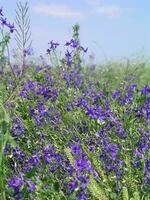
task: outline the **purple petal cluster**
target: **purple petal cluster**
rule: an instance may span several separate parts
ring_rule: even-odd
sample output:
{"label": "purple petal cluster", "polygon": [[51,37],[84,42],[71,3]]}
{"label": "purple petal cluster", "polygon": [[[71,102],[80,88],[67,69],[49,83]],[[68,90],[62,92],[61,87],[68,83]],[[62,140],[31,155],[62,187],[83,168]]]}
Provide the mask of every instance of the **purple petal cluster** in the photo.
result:
{"label": "purple petal cluster", "polygon": [[21,138],[21,136],[22,136],[26,133],[26,129],[24,128],[23,123],[20,117],[18,115],[13,121],[12,130],[11,128],[12,136],[17,139]]}
{"label": "purple petal cluster", "polygon": [[47,49],[47,54],[50,54],[52,50],[53,52],[59,45],[59,43],[55,42],[52,40],[51,39],[50,43],[47,43],[51,46]]}
{"label": "purple petal cluster", "polygon": [[15,29],[14,24],[15,23],[12,24],[7,21],[7,18],[5,18],[3,13],[3,9],[1,7],[0,12],[0,22],[2,27],[5,27],[9,28],[10,33],[13,33]]}

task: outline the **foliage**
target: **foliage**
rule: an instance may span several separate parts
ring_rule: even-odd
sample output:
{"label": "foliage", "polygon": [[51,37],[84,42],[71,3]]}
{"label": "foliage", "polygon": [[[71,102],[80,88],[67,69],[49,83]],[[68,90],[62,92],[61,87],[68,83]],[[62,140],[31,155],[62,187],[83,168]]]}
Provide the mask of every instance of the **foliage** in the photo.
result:
{"label": "foliage", "polygon": [[[20,77],[18,74],[17,87],[12,79],[11,73],[0,78],[0,174],[0,191],[2,200],[10,199],[71,200],[141,200],[146,200],[150,199],[150,81],[149,77],[150,71],[150,67],[145,62],[133,64],[129,62],[119,63],[108,63],[102,66],[85,66],[82,62],[82,57],[81,52],[86,53],[88,49],[82,46],[79,39],[79,26],[75,25],[73,29],[74,33],[73,38],[65,43],[65,51],[63,57],[58,59],[56,51],[60,44],[52,40],[49,44],[47,51],[48,56],[54,56],[54,65],[43,64],[39,66],[35,64],[29,66],[25,63],[26,70]],[[23,14],[26,15],[28,9],[27,4]],[[20,3],[18,8],[23,9]]]}

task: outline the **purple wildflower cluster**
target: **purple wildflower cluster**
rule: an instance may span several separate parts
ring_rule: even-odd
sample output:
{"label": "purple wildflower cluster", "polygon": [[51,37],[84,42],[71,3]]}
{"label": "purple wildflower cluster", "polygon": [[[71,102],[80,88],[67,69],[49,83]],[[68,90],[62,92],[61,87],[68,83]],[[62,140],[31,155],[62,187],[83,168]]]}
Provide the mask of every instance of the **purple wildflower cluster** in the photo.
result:
{"label": "purple wildflower cluster", "polygon": [[[150,162],[149,157],[150,141],[150,136],[149,131],[145,130],[141,128],[140,128],[136,131],[140,132],[140,136],[138,141],[137,142],[137,146],[134,151],[135,155],[135,158],[133,162],[133,166],[138,170],[141,170],[139,169],[143,168],[144,177],[144,181],[147,185],[148,184],[150,183],[150,170],[149,166]],[[143,162],[146,165],[144,166],[143,167]]]}
{"label": "purple wildflower cluster", "polygon": [[64,71],[62,75],[62,77],[65,81],[67,87],[75,86],[73,87],[77,89],[80,88],[83,84],[83,76],[81,74],[81,67],[80,65],[76,65],[74,68],[74,69]]}
{"label": "purple wildflower cluster", "polygon": [[85,49],[84,47],[80,45],[78,41],[74,39],[72,39],[68,42],[66,42],[65,46],[70,47],[74,49],[78,49],[84,51],[82,52],[87,53],[88,48]]}
{"label": "purple wildflower cluster", "polygon": [[[103,168],[108,175],[116,174],[116,178],[118,182],[116,182],[116,187],[119,193],[124,185],[117,184],[123,177],[127,173],[123,170],[128,167],[125,161],[121,152],[126,152],[129,146],[124,146],[124,142],[125,143],[132,138],[130,134],[130,128],[126,125],[128,120],[135,114],[137,115],[137,122],[142,119],[146,126],[149,125],[149,113],[150,109],[149,104],[149,87],[145,86],[141,91],[141,95],[145,96],[141,105],[141,101],[142,96],[136,99],[138,103],[140,100],[140,104],[137,109],[135,102],[135,98],[138,92],[136,83],[125,87],[123,91],[121,90],[115,90],[111,92],[111,98],[113,99],[108,99],[104,92],[100,91],[96,92],[95,88],[87,89],[82,92],[83,96],[77,99],[70,102],[66,105],[66,111],[71,112],[79,108],[92,120],[98,120],[102,128],[101,129],[96,137],[96,142],[92,139],[84,138],[86,144],[91,146],[88,149],[94,153],[98,150],[100,145],[100,159],[103,164]],[[148,151],[150,142],[149,141],[149,132],[147,129],[146,133],[142,128],[141,133],[139,138],[139,142],[134,144],[133,153],[132,155],[135,160],[133,165],[140,170],[143,169],[143,175],[145,184],[149,182],[149,156]],[[124,107],[123,112],[119,117],[117,109],[118,105]],[[114,143],[110,137],[110,133],[113,134],[113,138],[116,138]],[[114,108],[113,100],[117,106]],[[145,167],[143,166],[143,162],[145,163]],[[96,145],[98,141],[99,145]],[[131,164],[132,166],[132,159]],[[88,132],[85,133],[88,134]]]}
{"label": "purple wildflower cluster", "polygon": [[[149,112],[149,91],[148,86],[144,87],[140,93],[135,84],[125,86],[123,90],[119,89],[108,92],[98,88],[93,80],[87,81],[86,76],[79,65],[57,73],[61,81],[57,81],[54,75],[46,70],[44,71],[40,68],[34,79],[29,79],[22,85],[22,89],[18,96],[24,101],[23,105],[18,105],[18,109],[23,119],[19,115],[13,120],[12,133],[18,143],[22,145],[25,141],[27,145],[15,148],[8,146],[4,153],[7,157],[10,164],[12,175],[8,181],[8,186],[13,189],[12,196],[18,199],[24,199],[24,190],[29,192],[28,198],[32,197],[36,198],[38,185],[40,181],[42,190],[48,193],[55,185],[55,180],[59,180],[59,189],[66,197],[70,198],[72,194],[78,199],[86,200],[92,196],[89,190],[90,180],[91,175],[98,184],[101,179],[97,166],[93,165],[93,161],[88,154],[89,153],[94,156],[106,176],[109,177],[109,185],[112,185],[112,191],[119,195],[127,182],[125,182],[128,176],[128,168],[129,162],[136,177],[142,176],[141,180],[144,187],[149,187],[150,179],[149,172],[149,150],[150,146],[149,131],[147,127],[148,121],[147,113]],[[134,118],[133,132],[137,133],[132,136],[130,119]],[[30,124],[26,130],[23,125],[24,120]],[[80,142],[87,147],[87,153],[82,149]],[[61,151],[59,147],[63,139],[64,145]],[[70,115],[74,116],[74,120],[69,123]],[[80,136],[80,140],[76,134],[76,130]],[[126,153],[130,160],[125,159]],[[69,149],[69,155],[64,149]],[[23,108],[26,112],[22,113]],[[66,118],[69,114],[69,119]]]}
{"label": "purple wildflower cluster", "polygon": [[17,116],[13,121],[12,123],[13,125],[11,130],[12,134],[13,137],[17,139],[21,138],[22,135],[25,134],[26,130],[23,126],[23,124],[20,118]]}
{"label": "purple wildflower cluster", "polygon": [[33,49],[31,48],[26,48],[25,50],[24,48],[23,54],[24,52],[24,57],[31,56],[33,53]]}
{"label": "purple wildflower cluster", "polygon": [[123,106],[127,105],[125,104],[130,104],[128,105],[132,104],[134,95],[135,91],[136,93],[136,89],[137,85],[135,84],[131,84],[133,85],[127,86],[124,88],[124,92],[125,93],[121,94],[121,91],[118,90],[112,91],[111,95],[113,99],[119,101],[117,102]]}
{"label": "purple wildflower cluster", "polygon": [[93,169],[91,161],[88,158],[84,151],[80,148],[79,144],[75,143],[71,146],[71,152],[74,159],[72,164],[71,164],[69,168],[68,164],[66,167],[69,173],[70,179],[70,180],[67,185],[65,182],[63,189],[64,193],[67,195],[69,195],[70,191],[71,193],[75,192],[78,199],[84,200],[88,199],[86,192],[87,191],[88,191],[87,185],[90,184],[90,177],[91,173],[93,175],[95,179],[99,176],[98,175],[94,168]]}
{"label": "purple wildflower cluster", "polygon": [[71,39],[68,43],[67,41],[65,45],[67,48],[71,48],[69,49],[67,49],[65,53],[65,56],[67,65],[69,65],[69,66],[74,63],[74,58],[76,58],[76,53],[80,53],[81,51],[85,53],[87,53],[88,48],[85,49],[85,48],[80,45],[79,41],[78,41],[75,39]]}
{"label": "purple wildflower cluster", "polygon": [[61,117],[60,113],[55,109],[51,108],[46,109],[43,103],[41,102],[39,102],[37,108],[38,109],[34,109],[34,108],[30,106],[29,111],[30,116],[34,119],[35,123],[38,127],[41,126],[45,126],[46,124],[53,123],[58,123],[60,121]]}
{"label": "purple wildflower cluster", "polygon": [[10,33],[13,33],[15,29],[14,24],[12,24],[6,20],[8,19],[6,18],[5,18],[3,13],[3,9],[1,7],[0,12],[0,22],[2,27],[5,27],[9,28]]}
{"label": "purple wildflower cluster", "polygon": [[47,43],[51,46],[47,49],[47,54],[50,54],[52,50],[53,52],[60,44],[56,42],[55,43],[52,39],[50,42],[51,43]]}
{"label": "purple wildflower cluster", "polygon": [[21,188],[24,187],[27,189],[28,193],[30,193],[34,191],[35,191],[36,187],[34,181],[32,179],[28,178],[26,178],[25,180],[24,175],[25,174],[21,173],[20,177],[13,176],[9,181],[8,184],[8,186],[14,190],[13,195],[14,198],[18,200],[22,199],[23,198],[23,194],[22,193]]}
{"label": "purple wildflower cluster", "polygon": [[[68,66],[69,66],[74,63],[74,58],[76,58],[76,53],[79,52],[77,53],[82,52],[87,53],[88,49],[89,48],[84,48],[84,47],[80,45],[79,41],[75,40],[77,39],[72,39],[68,42],[66,42],[64,46],[68,47],[67,48],[65,52],[65,59]],[[47,43],[51,46],[47,49],[47,54],[49,54],[50,56],[51,52],[54,52],[60,44],[58,42],[54,42],[53,40],[51,41],[49,42],[51,43]]]}
{"label": "purple wildflower cluster", "polygon": [[[88,198],[86,194],[86,190],[88,191],[87,185],[90,183],[90,175],[92,174],[95,179],[99,176],[92,166],[91,162],[83,151],[78,144],[72,144],[70,148],[70,152],[73,158],[73,163],[69,160],[67,156],[63,156],[55,151],[53,145],[47,145],[41,149],[42,148],[38,148],[39,150],[35,152],[30,156],[24,155],[22,151],[19,147],[13,148],[9,146],[7,149],[7,155],[13,157],[14,162],[11,167],[14,171],[16,167],[20,168],[21,172],[17,175],[13,175],[8,182],[8,186],[13,189],[13,196],[17,199],[23,199],[23,190],[27,190],[29,194],[34,193],[35,195],[36,187],[36,180],[44,180],[44,170],[48,169],[47,175],[50,179],[51,174],[54,174],[59,177],[61,185],[60,186],[65,195],[69,197],[74,191],[78,199],[84,200]],[[46,187],[51,187],[47,185]],[[31,176],[32,173],[32,178]]]}
{"label": "purple wildflower cluster", "polygon": [[[47,65],[42,56],[42,64],[27,68],[28,75],[25,73],[17,88],[14,101],[7,102],[6,106],[9,108],[11,124],[10,132],[14,139],[16,144],[7,144],[4,152],[5,156],[4,163],[10,168],[5,180],[8,184],[8,199],[38,199],[38,197],[45,199],[52,199],[60,195],[60,199],[77,199],[81,200],[96,199],[90,188],[93,179],[98,186],[98,190],[103,187],[102,192],[106,197],[106,199],[122,199],[123,188],[126,187],[131,198],[134,196],[134,192],[138,191],[141,197],[149,193],[150,179],[150,103],[150,86],[146,85],[141,88],[134,76],[135,83],[130,82],[132,77],[125,77],[122,82],[110,85],[109,80],[104,77],[99,78],[98,71],[94,66],[86,68],[82,66],[81,57],[82,53],[86,53],[89,49],[83,47],[78,40],[73,38],[64,44],[65,50],[64,57],[57,63],[61,63],[55,68]],[[10,24],[4,16],[1,8],[0,11],[0,20],[1,26],[7,26],[11,32],[15,31],[14,24]],[[52,40],[48,45],[47,54],[55,53],[60,44]],[[15,82],[10,80],[8,90],[15,90]],[[32,54],[31,49],[24,49],[24,58]],[[18,71],[16,76],[20,76],[20,71]]]}
{"label": "purple wildflower cluster", "polygon": [[113,172],[114,173],[115,173],[118,180],[120,180],[122,177],[123,169],[125,165],[124,161],[123,160],[119,158],[119,152],[120,148],[118,144],[114,143],[112,143],[104,130],[101,130],[99,133],[100,140],[102,149],[101,148],[100,158],[102,161],[103,162],[105,171],[109,174]]}
{"label": "purple wildflower cluster", "polygon": [[[20,96],[24,98],[30,99],[31,97],[30,98],[31,93],[36,96],[38,97],[40,96],[44,98],[45,100],[49,100],[49,99],[53,101],[55,101],[57,98],[59,94],[59,93],[58,89],[52,89],[51,84],[50,86],[48,82],[48,86],[47,84],[43,84],[39,82],[35,82],[32,80],[28,80],[24,85],[22,90],[20,91],[19,96]],[[45,77],[45,81],[47,78],[49,77]]]}

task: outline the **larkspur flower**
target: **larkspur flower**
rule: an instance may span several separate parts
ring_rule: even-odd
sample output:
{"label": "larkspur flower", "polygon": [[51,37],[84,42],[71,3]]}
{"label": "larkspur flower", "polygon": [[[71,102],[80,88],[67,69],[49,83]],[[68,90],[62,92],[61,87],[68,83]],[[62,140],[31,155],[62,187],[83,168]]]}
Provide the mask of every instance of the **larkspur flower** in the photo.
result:
{"label": "larkspur flower", "polygon": [[15,29],[14,23],[12,24],[10,24],[10,23],[6,25],[9,27],[10,31],[10,33],[13,33]]}
{"label": "larkspur flower", "polygon": [[1,25],[3,26],[7,26],[7,19],[5,18],[1,18]]}
{"label": "larkspur flower", "polygon": [[19,139],[24,133],[25,135],[26,130],[23,126],[23,124],[21,118],[17,116],[13,121],[13,125],[11,130],[13,137],[16,137],[14,138]]}
{"label": "larkspur flower", "polygon": [[36,151],[31,158],[30,158],[28,162],[33,166],[37,166],[38,165],[40,161],[40,157]]}
{"label": "larkspur flower", "polygon": [[15,176],[11,178],[8,183],[9,187],[13,188],[14,189],[20,189],[23,184],[23,183],[22,179]]}
{"label": "larkspur flower", "polygon": [[27,188],[28,192],[32,192],[35,191],[36,187],[35,188],[35,184],[31,179],[27,179],[26,181],[27,185]]}
{"label": "larkspur flower", "polygon": [[66,106],[66,109],[69,113],[72,109],[72,104],[68,103]]}
{"label": "larkspur flower", "polygon": [[87,200],[88,198],[86,194],[82,191],[80,192],[79,192],[77,196],[79,200]]}
{"label": "larkspur flower", "polygon": [[47,54],[50,54],[52,50],[53,52],[60,44],[56,42],[55,43],[52,39],[48,44],[51,46],[47,49]]}
{"label": "larkspur flower", "polygon": [[24,57],[31,56],[33,53],[33,49],[31,48],[27,48],[23,50],[24,56]]}
{"label": "larkspur flower", "polygon": [[65,54],[66,58],[66,61],[69,66],[72,62],[72,57],[71,53],[67,50]]}
{"label": "larkspur flower", "polygon": [[70,182],[69,185],[70,188],[72,192],[78,187],[78,185],[77,181],[74,181],[74,180]]}
{"label": "larkspur flower", "polygon": [[80,180],[81,188],[84,189],[86,188],[88,183],[90,182],[89,177],[90,176],[85,175],[81,175],[79,176],[78,177],[79,182]]}
{"label": "larkspur flower", "polygon": [[88,49],[89,48],[85,48],[81,46],[80,45],[80,49],[85,53],[87,53]]}
{"label": "larkspur flower", "polygon": [[0,11],[0,16],[3,16],[3,8],[1,6]]}
{"label": "larkspur flower", "polygon": [[75,154],[79,155],[81,151],[81,150],[78,144],[73,144],[72,147],[72,152]]}
{"label": "larkspur flower", "polygon": [[19,146],[14,147],[16,148],[10,148],[11,153],[10,151],[11,155],[10,156],[12,157],[21,163],[22,163],[26,160],[26,156],[24,152],[21,150]]}
{"label": "larkspur flower", "polygon": [[114,90],[116,91],[112,91],[111,95],[113,99],[115,99],[120,95],[120,91],[118,90]]}
{"label": "larkspur flower", "polygon": [[145,96],[149,94],[150,92],[150,86],[147,85],[145,86],[141,89],[141,94]]}
{"label": "larkspur flower", "polygon": [[79,45],[78,41],[74,40],[76,39],[71,39],[70,42],[66,42],[65,46],[69,46],[73,48],[75,48],[79,47]]}
{"label": "larkspur flower", "polygon": [[117,144],[111,144],[113,143],[109,144],[108,149],[109,152],[113,160],[116,160],[118,152],[118,148]]}

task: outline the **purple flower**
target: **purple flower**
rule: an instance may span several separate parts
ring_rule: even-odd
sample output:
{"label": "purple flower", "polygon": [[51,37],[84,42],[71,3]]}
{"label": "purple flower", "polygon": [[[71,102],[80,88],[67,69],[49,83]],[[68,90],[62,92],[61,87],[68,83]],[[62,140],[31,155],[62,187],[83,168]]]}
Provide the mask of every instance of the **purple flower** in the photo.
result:
{"label": "purple flower", "polygon": [[139,168],[141,166],[141,162],[139,160],[135,160],[133,163],[133,165],[135,168]]}
{"label": "purple flower", "polygon": [[141,91],[141,94],[145,96],[149,94],[150,92],[150,86],[147,86],[147,85],[143,87]]}
{"label": "purple flower", "polygon": [[82,191],[80,192],[79,192],[77,196],[79,200],[88,200],[88,198],[86,194]]}
{"label": "purple flower", "polygon": [[127,133],[126,135],[123,127],[122,124],[119,124],[116,129],[116,135],[121,139],[127,139]]}
{"label": "purple flower", "polygon": [[96,170],[92,170],[92,171],[94,178],[97,178],[98,176],[98,172],[97,174]]}
{"label": "purple flower", "polygon": [[51,100],[54,101],[56,100],[59,95],[59,93],[58,89],[54,89],[52,93]]}
{"label": "purple flower", "polygon": [[147,159],[145,169],[147,172],[150,172],[150,159]]}
{"label": "purple flower", "polygon": [[3,11],[3,8],[0,8],[0,16],[3,16],[3,12],[2,14]]}
{"label": "purple flower", "polygon": [[68,112],[72,110],[72,104],[68,103],[66,106],[66,109]]}
{"label": "purple flower", "polygon": [[23,54],[24,52],[24,57],[25,57],[29,56],[33,54],[33,49],[31,48],[26,48],[28,49],[24,49]]}
{"label": "purple flower", "polygon": [[36,188],[34,182],[30,179],[29,178],[26,182],[27,184],[27,188],[28,192],[32,192],[35,191]]}
{"label": "purple flower", "polygon": [[36,66],[35,71],[38,72],[42,70],[43,68],[40,66]]}
{"label": "purple flower", "polygon": [[65,52],[66,60],[66,61],[69,66],[72,62],[72,57],[71,53],[67,50],[66,54]]}
{"label": "purple flower", "polygon": [[1,23],[3,27],[4,25],[7,26],[7,19],[5,18],[1,18]]}
{"label": "purple flower", "polygon": [[108,150],[113,160],[117,160],[116,159],[118,152],[118,148],[117,144],[110,143],[108,147]]}
{"label": "purple flower", "polygon": [[11,24],[7,22],[7,18],[4,18],[3,16],[3,12],[2,14],[3,9],[1,7],[0,12],[0,16],[2,16],[0,19],[1,25],[4,26],[5,26],[10,29],[10,32],[13,33],[15,29],[14,26],[14,24]]}
{"label": "purple flower", "polygon": [[52,146],[48,145],[49,146],[46,146],[43,152],[43,156],[46,164],[50,164],[50,163],[52,159],[51,160],[52,156],[52,155],[54,151]]}
{"label": "purple flower", "polygon": [[90,161],[86,159],[81,158],[79,159],[75,159],[75,170],[78,171],[83,172],[84,170],[89,171],[93,170],[92,169],[91,162]]}
{"label": "purple flower", "polygon": [[143,154],[136,148],[134,152],[136,156],[140,157],[144,160],[145,159],[144,154]]}
{"label": "purple flower", "polygon": [[11,178],[8,183],[9,187],[13,188],[14,189],[20,189],[23,184],[23,183],[22,179],[15,176]]}
{"label": "purple flower", "polygon": [[8,26],[10,30],[11,33],[13,33],[15,29],[14,24],[10,24],[9,22]]}
{"label": "purple flower", "polygon": [[22,89],[19,94],[19,96],[24,97],[22,98],[27,98],[27,90],[26,89]]}
{"label": "purple flower", "polygon": [[83,81],[79,76],[78,78],[74,80],[74,84],[76,88],[80,88],[78,87],[82,86]]}
{"label": "purple flower", "polygon": [[72,147],[72,152],[75,154],[79,155],[81,152],[81,150],[78,144],[73,144]]}
{"label": "purple flower", "polygon": [[37,152],[29,159],[29,163],[33,166],[35,166],[40,162],[40,158]]}
{"label": "purple flower", "polygon": [[41,116],[43,116],[47,115],[47,113],[43,103],[41,102],[39,102],[38,105],[38,112],[39,112]]}
{"label": "purple flower", "polygon": [[12,155],[15,160],[16,158],[16,160],[21,162],[22,164],[24,162],[26,157],[25,153],[21,150],[19,146],[14,147],[16,148],[11,148],[11,157]]}
{"label": "purple flower", "polygon": [[80,45],[80,49],[85,53],[87,53],[88,49],[88,48],[89,47],[85,48],[81,46]]}
{"label": "purple flower", "polygon": [[50,54],[51,53],[51,49],[47,49],[47,54]]}
{"label": "purple flower", "polygon": [[112,98],[115,99],[120,95],[120,91],[118,90],[114,90],[111,94]]}
{"label": "purple flower", "polygon": [[78,178],[79,182],[80,180],[81,188],[84,189],[85,189],[88,183],[90,182],[89,177],[90,176],[84,175],[80,175]]}
{"label": "purple flower", "polygon": [[53,52],[59,45],[59,43],[55,42],[54,43],[52,39],[50,42],[51,43],[47,43],[51,46],[47,49],[47,54],[50,54],[52,50]]}
{"label": "purple flower", "polygon": [[79,46],[79,42],[74,39],[71,39],[70,42],[66,42],[65,46],[69,46],[73,48],[78,48]]}
{"label": "purple flower", "polygon": [[78,185],[77,181],[73,181],[69,183],[69,186],[72,192],[78,187]]}
{"label": "purple flower", "polygon": [[11,129],[12,133],[12,135],[17,139],[19,139],[21,135],[22,136],[26,131],[26,130],[23,126],[23,125],[22,121],[20,117],[16,117],[13,121],[12,131]]}

